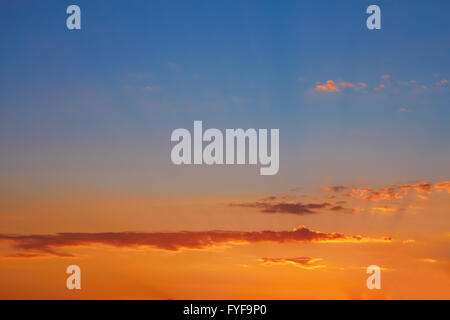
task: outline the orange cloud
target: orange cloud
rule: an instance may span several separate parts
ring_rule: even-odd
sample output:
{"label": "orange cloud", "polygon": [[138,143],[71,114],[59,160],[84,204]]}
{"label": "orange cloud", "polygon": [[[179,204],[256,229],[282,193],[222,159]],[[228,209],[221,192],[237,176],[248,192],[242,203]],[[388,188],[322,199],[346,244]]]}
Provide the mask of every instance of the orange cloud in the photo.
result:
{"label": "orange cloud", "polygon": [[341,90],[336,86],[336,82],[332,80],[328,80],[327,79],[326,84],[321,84],[316,86],[315,90],[317,91],[330,92],[338,92]]}
{"label": "orange cloud", "polygon": [[332,80],[327,80],[325,84],[320,84],[316,85],[315,89],[316,91],[329,92],[338,92],[342,89],[348,88],[352,88],[356,91],[357,91],[368,86],[365,82],[358,82],[357,85],[351,82],[345,81],[340,81],[338,84],[336,81]]}
{"label": "orange cloud", "polygon": [[279,264],[286,265],[291,265],[304,269],[308,269],[308,270],[321,268],[325,268],[327,266],[323,265],[317,265],[313,264],[315,263],[322,260],[321,258],[299,257],[297,258],[261,258],[260,261],[267,265]]}
{"label": "orange cloud", "polygon": [[388,206],[377,206],[372,208],[372,211],[376,211],[380,213],[381,214],[392,214],[390,213],[401,211],[401,208]]}
{"label": "orange cloud", "polygon": [[420,192],[431,193],[431,189],[432,185],[430,182],[419,182],[421,183],[411,184],[406,184],[399,187],[399,189],[403,190],[407,190],[411,189]]}
{"label": "orange cloud", "polygon": [[377,190],[370,188],[353,188],[350,193],[345,194],[346,196],[355,198],[360,199],[372,201],[377,201],[393,199],[402,199],[406,194],[406,192],[399,192],[394,188],[391,187],[387,188],[382,188]]}
{"label": "orange cloud", "polygon": [[417,197],[424,200],[428,199],[428,196],[423,193],[431,194],[433,187],[438,191],[445,190],[450,193],[450,182],[446,181],[438,182],[433,185],[431,182],[425,181],[411,184],[406,184],[398,186],[394,186],[377,189],[375,189],[368,187],[363,188],[359,187],[339,186],[329,186],[322,188],[322,190],[337,193],[351,188],[351,191],[344,194],[345,196],[360,199],[372,201],[376,201],[402,199],[409,194],[410,191],[415,191]]}
{"label": "orange cloud", "polygon": [[434,188],[437,189],[438,192],[444,191],[444,190],[448,192],[446,193],[450,193],[450,181],[441,181],[443,182],[439,182],[435,184],[434,183]]}
{"label": "orange cloud", "polygon": [[422,259],[418,259],[418,261],[419,261],[427,263],[434,263],[439,262],[435,259],[429,258],[424,258]]}
{"label": "orange cloud", "polygon": [[349,87],[355,87],[355,85],[353,83],[349,82],[340,82],[340,83],[339,85],[344,88]]}
{"label": "orange cloud", "polygon": [[[101,245],[123,248],[134,248],[145,247],[170,251],[178,251],[182,249],[206,249],[220,245],[246,244],[264,242],[280,243],[291,242],[352,242],[356,243],[365,242],[390,242],[391,238],[369,238],[358,235],[347,235],[340,233],[326,233],[310,230],[302,225],[293,230],[287,231],[207,231],[190,232],[188,231],[159,233],[129,232],[107,233],[61,233],[50,235],[8,235],[0,234],[0,242],[11,244],[13,248],[26,251],[27,255],[45,254],[61,257],[73,257],[73,255],[55,250],[59,248]],[[19,253],[16,257],[23,253]]]}

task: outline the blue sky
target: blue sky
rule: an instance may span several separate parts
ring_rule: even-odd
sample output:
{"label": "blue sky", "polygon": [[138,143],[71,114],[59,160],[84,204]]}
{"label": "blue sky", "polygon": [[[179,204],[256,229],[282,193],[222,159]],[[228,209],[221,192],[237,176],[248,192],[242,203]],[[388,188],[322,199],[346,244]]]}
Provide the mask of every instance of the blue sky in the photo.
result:
{"label": "blue sky", "polygon": [[[344,181],[351,171],[362,179],[392,178],[403,179],[441,178],[449,173],[449,88],[436,83],[450,78],[449,59],[450,3],[446,1],[30,1],[1,2],[0,17],[0,146],[4,155],[0,168],[1,175],[15,181],[23,174],[25,180],[39,172],[67,179],[86,175],[86,180],[105,170],[96,183],[108,177],[117,177],[114,184],[129,178],[129,185],[139,185],[139,173],[130,174],[130,167],[139,172],[145,171],[148,163],[169,175],[173,174],[168,156],[170,131],[179,127],[191,128],[194,120],[203,120],[206,127],[229,128],[280,128],[282,153],[280,176],[271,180],[276,186],[295,185],[300,180],[317,179],[319,171],[331,180]],[[327,81],[366,82],[368,90],[362,92],[348,88],[336,94],[315,92],[314,87]],[[66,6],[77,3],[82,9],[82,31],[68,31],[65,26]],[[367,5],[376,3],[382,8],[382,31],[369,31],[365,25]],[[245,188],[259,184],[260,179],[255,177]],[[374,90],[384,82],[385,90]],[[255,175],[255,170],[249,170],[249,177]]]}

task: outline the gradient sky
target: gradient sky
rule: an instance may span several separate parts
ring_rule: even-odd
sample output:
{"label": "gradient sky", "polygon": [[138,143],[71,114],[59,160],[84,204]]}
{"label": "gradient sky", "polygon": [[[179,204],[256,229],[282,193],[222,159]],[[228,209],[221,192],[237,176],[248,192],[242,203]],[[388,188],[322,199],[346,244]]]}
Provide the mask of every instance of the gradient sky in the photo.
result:
{"label": "gradient sky", "polygon": [[[448,1],[154,1],[17,1],[0,1],[0,298],[121,298],[166,299],[201,298],[335,298],[339,299],[382,298],[450,298],[450,126],[450,26]],[[202,120],[204,128],[280,128],[280,172],[274,176],[259,176],[259,166],[174,166],[170,159],[170,133],[178,127],[192,130],[194,120]],[[289,233],[300,226],[325,236],[281,242],[269,240],[248,241],[246,237],[262,231]],[[383,290],[374,293],[365,287],[365,268],[373,263],[383,268]],[[83,275],[83,289],[77,293],[65,289],[66,266],[78,263]],[[66,27],[66,7],[72,3],[82,7],[82,31],[69,31]],[[381,6],[382,30],[367,30],[365,10],[371,3]],[[159,238],[181,240],[174,250],[160,244]],[[230,239],[211,242],[220,232],[233,232]],[[142,232],[136,241],[125,239],[127,231]],[[325,237],[339,234],[338,241],[330,242]],[[181,231],[193,232],[187,240]],[[62,240],[58,233],[71,233]],[[41,237],[51,237],[45,246]]]}

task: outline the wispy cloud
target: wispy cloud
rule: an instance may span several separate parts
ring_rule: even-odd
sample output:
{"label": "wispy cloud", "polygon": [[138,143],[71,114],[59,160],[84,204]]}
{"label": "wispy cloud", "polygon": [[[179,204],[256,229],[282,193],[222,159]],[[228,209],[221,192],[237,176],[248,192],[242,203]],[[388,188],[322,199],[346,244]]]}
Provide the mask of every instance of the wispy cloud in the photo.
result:
{"label": "wispy cloud", "polygon": [[344,193],[343,196],[371,201],[376,201],[402,199],[408,195],[412,191],[416,191],[416,197],[423,199],[434,190],[438,191],[445,190],[450,190],[450,182],[446,181],[438,182],[433,185],[433,183],[426,181],[421,181],[423,182],[412,183],[375,189],[368,187],[346,186],[328,186],[322,189],[333,193],[337,193],[348,190],[348,192]]}
{"label": "wispy cloud", "polygon": [[390,214],[396,212],[401,211],[401,208],[390,206],[374,206],[376,207],[372,207],[371,210],[377,212],[381,214]]}
{"label": "wispy cloud", "polygon": [[435,184],[434,187],[438,192],[445,191],[448,193],[450,193],[450,181],[443,181]]}
{"label": "wispy cloud", "polygon": [[260,260],[263,264],[268,265],[290,265],[304,269],[311,270],[316,269],[323,268],[327,267],[325,266],[327,265],[315,264],[323,259],[319,258],[301,257],[296,257],[298,258],[261,258]]}

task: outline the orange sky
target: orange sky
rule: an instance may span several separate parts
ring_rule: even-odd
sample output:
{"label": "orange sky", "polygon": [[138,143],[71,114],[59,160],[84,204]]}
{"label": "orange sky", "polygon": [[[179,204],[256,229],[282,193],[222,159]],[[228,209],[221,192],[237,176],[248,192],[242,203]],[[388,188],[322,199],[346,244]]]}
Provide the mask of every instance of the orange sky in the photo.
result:
{"label": "orange sky", "polygon": [[[294,190],[266,195],[251,195],[225,198],[215,197],[156,198],[141,194],[122,196],[111,194],[62,194],[58,198],[30,197],[25,202],[9,198],[1,201],[0,252],[0,299],[39,298],[190,299],[390,299],[425,298],[448,299],[450,295],[450,259],[448,255],[450,242],[448,211],[450,196],[448,181],[431,182],[422,181],[374,187],[366,186],[326,186],[309,192]],[[82,273],[82,291],[68,291],[65,286],[65,269],[72,264],[80,265]],[[366,288],[366,267],[374,264],[382,267],[382,289],[371,291]]]}

